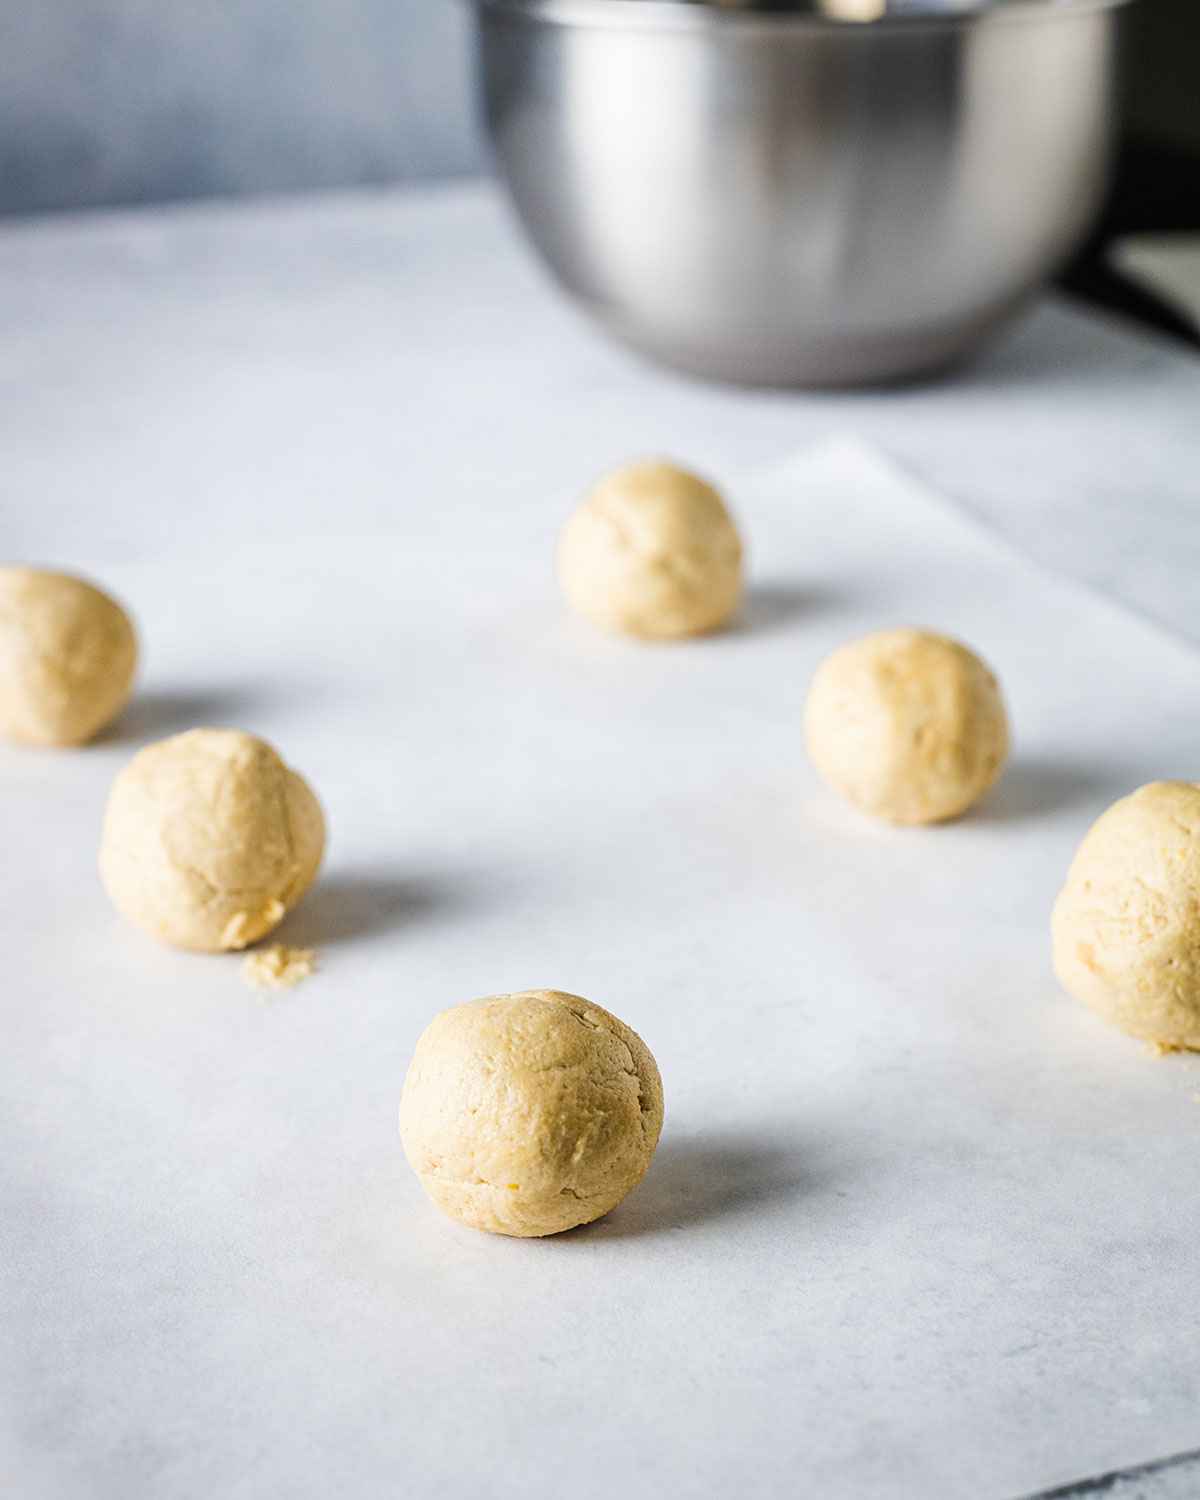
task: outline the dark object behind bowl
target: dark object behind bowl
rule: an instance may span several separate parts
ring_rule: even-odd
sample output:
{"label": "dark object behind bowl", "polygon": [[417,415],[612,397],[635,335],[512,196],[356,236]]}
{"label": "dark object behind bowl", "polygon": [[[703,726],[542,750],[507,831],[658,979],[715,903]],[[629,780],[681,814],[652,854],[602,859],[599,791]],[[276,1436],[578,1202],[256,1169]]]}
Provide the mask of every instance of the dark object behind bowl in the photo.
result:
{"label": "dark object behind bowl", "polygon": [[1188,307],[1175,305],[1168,296],[1129,276],[1114,263],[1110,248],[1127,235],[1200,235],[1200,5],[1194,0],[1143,0],[1122,17],[1121,56],[1121,99],[1123,123],[1112,188],[1096,230],[1060,279],[1060,286],[1075,297],[1168,334],[1195,349],[1200,349],[1200,324]]}

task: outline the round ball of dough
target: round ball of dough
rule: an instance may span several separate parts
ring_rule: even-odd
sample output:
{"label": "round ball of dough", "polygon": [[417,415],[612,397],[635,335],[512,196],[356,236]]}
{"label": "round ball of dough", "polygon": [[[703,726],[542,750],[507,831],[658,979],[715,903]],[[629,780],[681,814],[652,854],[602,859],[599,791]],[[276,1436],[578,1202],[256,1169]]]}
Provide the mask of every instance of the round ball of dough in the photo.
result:
{"label": "round ball of dough", "polygon": [[0,734],[18,742],[42,745],[78,745],[90,739],[119,713],[131,695],[137,657],[136,635],[128,615],[112,598],[80,578],[41,569],[11,566],[0,568]]}
{"label": "round ball of dough", "polygon": [[1067,991],[1129,1034],[1172,1048],[1200,1049],[1200,786],[1189,782],[1155,782],[1116,802],[1096,821],[1079,846],[1053,910],[1052,928],[1055,971]]}
{"label": "round ball of dough", "polygon": [[645,1174],[659,1138],[663,1116],[662,1086],[655,1060],[641,1039],[615,1016],[579,997],[549,989],[486,997],[438,1014],[420,1038],[405,1081],[400,1111],[400,1131],[406,1155],[429,1197],[447,1214],[474,1228],[521,1237],[550,1235],[597,1219],[617,1205]]}
{"label": "round ball of dough", "polygon": [[923,824],[953,818],[977,801],[998,778],[1009,750],[1007,720],[997,681],[985,664],[963,644],[944,636],[912,628],[877,632],[839,648],[818,669],[809,692],[805,720],[807,744],[814,764],[827,782],[865,812],[897,824]]}
{"label": "round ball of dough", "polygon": [[322,811],[307,783],[263,740],[237,730],[195,729],[143,748],[115,779],[105,813],[100,854],[100,876],[113,903],[123,916],[163,941],[189,950],[215,951],[245,948],[273,929],[312,884],[322,858],[325,836]]}
{"label": "round ball of dough", "polygon": [[572,607],[604,629],[653,640],[707,633],[725,623],[737,608],[742,592],[742,548],[738,533],[718,491],[698,477],[664,461],[644,461],[626,466],[599,482],[568,522],[559,541],[558,567],[561,584]]}

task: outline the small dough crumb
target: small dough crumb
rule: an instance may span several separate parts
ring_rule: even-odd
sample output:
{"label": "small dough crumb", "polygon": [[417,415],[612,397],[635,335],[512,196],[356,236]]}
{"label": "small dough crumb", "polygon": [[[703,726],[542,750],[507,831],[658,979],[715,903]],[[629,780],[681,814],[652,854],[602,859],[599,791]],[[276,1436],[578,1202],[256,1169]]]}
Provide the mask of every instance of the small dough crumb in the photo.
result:
{"label": "small dough crumb", "polygon": [[251,988],[274,990],[291,989],[312,975],[316,969],[316,950],[289,946],[282,944],[273,944],[246,955],[242,965],[242,974],[245,981]]}

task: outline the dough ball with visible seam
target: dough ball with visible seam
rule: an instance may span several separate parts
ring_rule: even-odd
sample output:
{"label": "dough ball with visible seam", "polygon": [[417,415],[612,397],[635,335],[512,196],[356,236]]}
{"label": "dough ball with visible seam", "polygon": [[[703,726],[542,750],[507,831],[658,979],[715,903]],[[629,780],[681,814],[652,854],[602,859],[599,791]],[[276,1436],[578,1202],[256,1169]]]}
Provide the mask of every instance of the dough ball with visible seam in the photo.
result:
{"label": "dough ball with visible seam", "polygon": [[405,1080],[400,1110],[400,1130],[406,1156],[431,1200],[448,1215],[474,1228],[520,1237],[546,1236],[595,1220],[615,1207],[644,1176],[657,1144],[663,1120],[662,1085],[654,1057],[636,1033],[610,1013],[580,997],[551,989],[490,996],[454,1007],[437,1015],[419,1039]]}
{"label": "dough ball with visible seam", "polygon": [[805,733],[811,759],[825,780],[864,812],[897,824],[924,824],[956,817],[978,800],[1000,776],[1010,744],[1007,717],[996,678],[982,660],[962,643],[940,634],[914,629],[893,629],[874,633],[839,648],[820,665],[810,689],[805,710]]}
{"label": "dough ball with visible seam", "polygon": [[1076,852],[1052,915],[1053,958],[1056,974],[1067,991],[1127,1033],[1167,1048],[1200,1049],[1200,785],[1189,782],[1154,782],[1115,802],[1091,827]]}
{"label": "dough ball with visible seam", "polygon": [[131,695],[138,656],[135,631],[127,614],[116,601],[87,581],[67,574],[23,566],[0,566],[0,735],[25,744],[68,746],[81,744],[92,738],[122,710]]}
{"label": "dough ball with visible seam", "polygon": [[598,483],[565,525],[558,549],[558,574],[567,599],[574,609],[606,630],[649,639],[668,639],[709,632],[727,622],[741,599],[743,548],[735,525],[718,491],[697,476],[663,460],[646,460],[621,468]]}
{"label": "dough ball with visible seam", "polygon": [[324,852],[325,828],[320,804],[303,778],[286,766],[272,746],[255,736],[236,730],[203,728],[174,736],[143,748],[114,780],[104,819],[100,856],[100,877],[120,914],[166,943],[193,950],[218,951],[246,948],[274,928],[313,883]]}

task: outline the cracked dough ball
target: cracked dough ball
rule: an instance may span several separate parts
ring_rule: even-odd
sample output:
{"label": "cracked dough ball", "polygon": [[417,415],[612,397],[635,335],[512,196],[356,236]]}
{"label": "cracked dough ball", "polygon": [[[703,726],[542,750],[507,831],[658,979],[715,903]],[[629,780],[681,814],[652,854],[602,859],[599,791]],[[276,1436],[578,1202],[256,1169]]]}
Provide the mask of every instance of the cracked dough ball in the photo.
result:
{"label": "cracked dough ball", "polygon": [[726,622],[738,606],[742,588],[742,546],[735,526],[718,492],[700,478],[664,461],[643,461],[622,468],[600,482],[568,521],[559,544],[558,567],[561,584],[572,607],[604,629],[645,638],[683,637],[710,631]]}
{"label": "cracked dough ball", "polygon": [[547,989],[486,997],[438,1014],[420,1038],[403,1087],[399,1127],[406,1155],[429,1197],[448,1215],[478,1229],[522,1237],[550,1235],[597,1219],[617,1205],[645,1174],[659,1138],[663,1116],[662,1083],[653,1057],[640,1038],[617,1018],[578,996]]}
{"label": "cracked dough ball", "polygon": [[877,632],[841,647],[822,663],[814,678],[806,705],[805,728],[810,757],[825,780],[863,811],[896,824],[923,824],[956,817],[979,799],[998,778],[1009,752],[1007,720],[997,681],[985,664],[959,641],[914,628]]}
{"label": "cracked dough ball", "polygon": [[189,950],[215,951],[245,948],[275,927],[313,882],[322,858],[325,834],[321,808],[307,784],[265,741],[236,730],[196,729],[144,747],[115,779],[105,813],[100,854],[100,875],[111,900],[123,916],[163,941]]}
{"label": "cracked dough ball", "polygon": [[85,581],[69,575],[26,567],[0,567],[0,733],[13,740],[30,744],[63,746],[83,744],[117,716],[130,697],[137,660],[137,642],[129,617],[113,599]]}
{"label": "cracked dough ball", "polygon": [[1054,969],[1067,991],[1129,1034],[1169,1048],[1200,1049],[1200,786],[1189,782],[1155,782],[1114,803],[1090,829],[1078,849],[1052,913]]}

